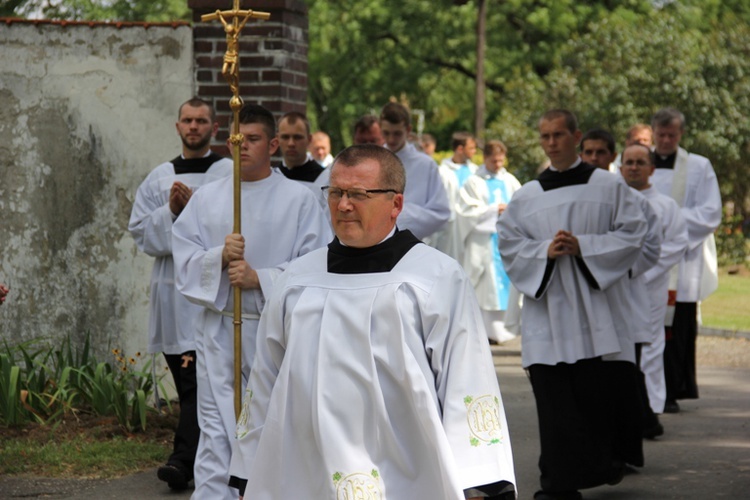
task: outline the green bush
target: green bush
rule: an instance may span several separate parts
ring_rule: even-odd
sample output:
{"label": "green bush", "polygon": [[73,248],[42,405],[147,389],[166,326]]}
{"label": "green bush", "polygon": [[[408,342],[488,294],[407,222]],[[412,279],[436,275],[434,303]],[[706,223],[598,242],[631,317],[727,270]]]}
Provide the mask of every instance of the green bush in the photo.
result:
{"label": "green bush", "polygon": [[747,242],[742,230],[742,217],[739,215],[729,215],[725,209],[723,219],[715,234],[718,262],[719,266],[735,266],[747,263]]}

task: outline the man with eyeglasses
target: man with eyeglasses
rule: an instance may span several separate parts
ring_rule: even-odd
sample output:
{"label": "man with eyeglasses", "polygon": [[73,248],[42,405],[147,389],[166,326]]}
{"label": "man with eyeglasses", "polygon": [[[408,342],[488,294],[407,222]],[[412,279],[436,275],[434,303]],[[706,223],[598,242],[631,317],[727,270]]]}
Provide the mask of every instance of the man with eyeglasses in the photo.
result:
{"label": "man with eyeglasses", "polygon": [[[640,368],[644,375],[650,408],[656,415],[663,412],[666,399],[666,391],[663,355],[665,344],[665,335],[664,320],[668,304],[668,294],[669,274],[672,268],[679,263],[687,249],[688,239],[686,224],[679,207],[673,199],[660,193],[649,181],[655,169],[651,150],[648,145],[636,143],[625,148],[622,154],[622,163],[620,170],[622,177],[629,186],[644,195],[657,215],[659,222],[659,229],[662,234],[662,241],[659,259],[655,265],[643,273],[643,279],[648,291],[649,310],[640,312],[647,315],[651,329],[651,342],[643,345],[640,358]],[[663,433],[663,428],[657,419],[644,429],[644,437],[653,438]]]}
{"label": "man with eyeglasses", "polygon": [[247,479],[245,498],[344,498],[346,492],[353,498],[470,498],[515,499],[515,479],[508,430],[498,384],[473,287],[457,262],[421,242],[408,230],[399,230],[396,221],[404,206],[405,172],[396,155],[377,145],[352,146],[339,154],[331,168],[331,185],[324,188],[336,238],[326,247],[295,260],[282,275],[261,319],[257,354],[237,428],[238,451],[233,457],[232,474]]}

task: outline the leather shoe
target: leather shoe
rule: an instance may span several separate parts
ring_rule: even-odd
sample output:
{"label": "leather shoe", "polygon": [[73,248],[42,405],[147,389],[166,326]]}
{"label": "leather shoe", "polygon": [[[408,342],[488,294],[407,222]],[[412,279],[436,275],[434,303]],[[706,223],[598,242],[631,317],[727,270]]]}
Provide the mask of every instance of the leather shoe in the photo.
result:
{"label": "leather shoe", "polygon": [[673,400],[669,400],[665,402],[664,411],[664,413],[679,413],[680,409],[680,408],[677,402]]}
{"label": "leather shoe", "polygon": [[656,424],[650,427],[643,430],[643,437],[647,439],[651,439],[652,440],[659,436],[662,436],[664,433],[664,428],[658,421]]}
{"label": "leather shoe", "polygon": [[158,479],[167,483],[170,489],[177,491],[182,491],[188,488],[188,484],[191,478],[183,471],[181,467],[171,464],[167,464],[157,469],[157,475]]}

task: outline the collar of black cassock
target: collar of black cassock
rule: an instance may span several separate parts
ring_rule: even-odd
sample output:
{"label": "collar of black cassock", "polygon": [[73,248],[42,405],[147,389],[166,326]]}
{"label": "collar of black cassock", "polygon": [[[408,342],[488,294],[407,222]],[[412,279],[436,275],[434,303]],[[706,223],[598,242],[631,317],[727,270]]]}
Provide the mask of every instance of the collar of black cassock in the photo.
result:
{"label": "collar of black cassock", "polygon": [[676,151],[671,154],[664,157],[658,154],[654,154],[654,167],[659,168],[673,169],[676,159],[677,153]]}
{"label": "collar of black cassock", "polygon": [[180,156],[177,157],[170,162],[174,165],[175,174],[200,173],[204,173],[217,161],[222,159],[223,157],[213,152],[211,152],[208,156],[199,158],[186,159]]}
{"label": "collar of black cassock", "polygon": [[400,260],[412,247],[422,242],[407,230],[401,231],[397,230],[393,236],[380,244],[366,248],[354,248],[345,246],[336,238],[328,245],[327,268],[329,273],[342,274],[357,274],[390,272]]}
{"label": "collar of black cassock", "polygon": [[595,166],[585,163],[581,163],[578,167],[561,172],[552,170],[548,168],[539,175],[538,180],[544,191],[575,185],[586,184],[596,168]]}

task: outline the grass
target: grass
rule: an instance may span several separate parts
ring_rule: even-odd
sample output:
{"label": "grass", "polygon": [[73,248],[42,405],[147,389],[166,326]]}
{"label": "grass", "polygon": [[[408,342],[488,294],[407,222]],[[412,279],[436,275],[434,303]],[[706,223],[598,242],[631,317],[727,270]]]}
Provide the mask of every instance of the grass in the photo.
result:
{"label": "grass", "polygon": [[23,438],[6,441],[0,451],[0,475],[17,475],[22,474],[43,475],[47,477],[108,478],[125,476],[163,463],[167,452],[163,444],[138,441],[119,437],[106,441],[78,440],[58,442],[52,441],[41,443],[34,439]]}
{"label": "grass", "polygon": [[725,270],[720,270],[718,289],[705,301],[701,303],[702,324],[706,327],[731,330],[750,331],[750,274],[746,271],[732,275],[727,274]]}

